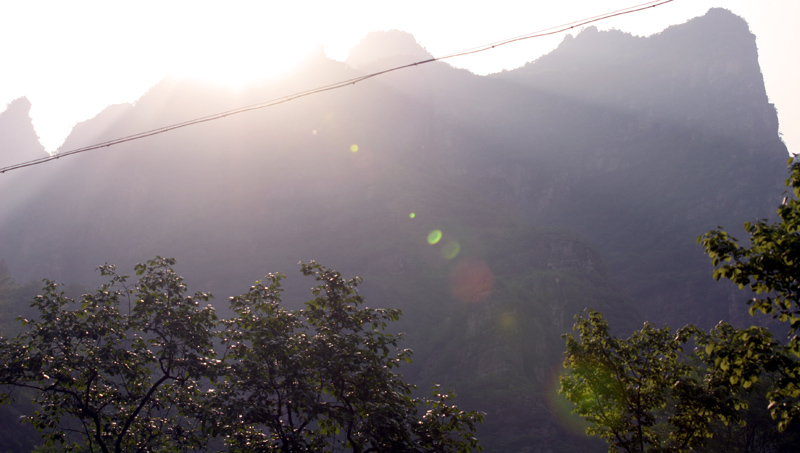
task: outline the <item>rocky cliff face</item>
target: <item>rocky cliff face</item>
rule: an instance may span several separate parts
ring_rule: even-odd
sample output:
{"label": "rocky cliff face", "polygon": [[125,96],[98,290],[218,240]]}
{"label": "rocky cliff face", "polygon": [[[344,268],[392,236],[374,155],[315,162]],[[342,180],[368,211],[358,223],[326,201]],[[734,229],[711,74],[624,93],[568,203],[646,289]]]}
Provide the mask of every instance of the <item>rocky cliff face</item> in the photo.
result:
{"label": "rocky cliff face", "polygon": [[[529,94],[525,99],[551,117],[538,127],[529,126],[527,141],[517,142],[519,156],[512,160],[497,159],[475,169],[475,176],[532,224],[571,227],[595,244],[608,264],[610,274],[640,303],[648,318],[676,324],[720,317],[726,295],[706,279],[710,269],[695,242],[696,237],[720,224],[734,230],[748,219],[773,216],[782,191],[787,153],[777,134],[777,114],[765,95],[754,39],[743,20],[724,10],[713,9],[706,15],[648,38],[633,37],[617,31],[600,32],[589,28],[576,38],[568,38],[556,51],[518,70],[497,74],[496,78],[525,88]],[[569,125],[568,129],[556,127],[559,121]],[[520,130],[526,125],[511,119]],[[704,300],[703,308],[697,307],[697,299]]]}

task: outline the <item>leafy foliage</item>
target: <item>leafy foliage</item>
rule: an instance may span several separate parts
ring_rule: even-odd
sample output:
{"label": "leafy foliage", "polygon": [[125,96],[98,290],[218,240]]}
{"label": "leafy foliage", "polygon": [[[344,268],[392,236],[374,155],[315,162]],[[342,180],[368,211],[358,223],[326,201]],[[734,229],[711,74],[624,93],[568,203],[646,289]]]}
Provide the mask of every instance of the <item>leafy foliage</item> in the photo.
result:
{"label": "leafy foliage", "polygon": [[[344,280],[339,273],[312,262],[301,266],[304,275],[314,277],[320,284],[313,291],[314,298],[301,310],[289,313],[280,306],[280,274],[267,276],[266,282],[257,282],[246,295],[232,298],[231,306],[238,316],[226,322],[221,341],[227,347],[225,377],[216,400],[222,415],[228,415],[224,428],[232,432],[227,439],[232,451],[327,451],[346,447],[355,452],[378,451],[470,451],[479,447],[472,433],[482,415],[460,411],[447,403],[448,395],[437,394],[434,401],[410,397],[414,387],[393,371],[403,362],[410,362],[411,350],[395,353],[400,337],[385,333],[387,322],[399,320],[399,310],[363,308],[364,299],[355,291],[360,279]],[[426,406],[431,408],[420,417],[417,408]]]}
{"label": "leafy foliage", "polygon": [[137,265],[136,273],[143,276],[135,286],[126,286],[127,277],[117,274],[113,266],[101,266],[101,272],[112,279],[93,294],[86,294],[79,303],[66,297],[56,282],[46,281],[43,295],[38,295],[32,305],[39,310],[39,320],[21,320],[29,328],[18,336],[0,343],[0,383],[36,390],[40,410],[28,418],[37,428],[46,433],[49,443],[85,443],[90,449],[104,452],[143,451],[196,448],[204,443],[197,430],[197,420],[190,416],[201,395],[201,381],[208,376],[213,368],[212,332],[217,318],[210,306],[199,308],[199,301],[208,301],[208,294],[187,295],[185,283],[170,269],[175,260],[157,258],[146,265]]}
{"label": "leafy foliage", "polygon": [[[785,184],[792,188],[793,198],[786,197],[778,212],[780,221],[772,223],[762,220],[744,225],[750,236],[749,246],[744,246],[722,229],[713,230],[698,239],[715,266],[714,279],[727,279],[758,295],[748,302],[751,316],[761,311],[789,325],[787,342],[778,341],[767,328],[754,326],[740,329],[723,322],[707,333],[690,325],[680,329],[673,338],[667,328],[655,329],[649,323],[625,341],[610,335],[608,325],[599,313],[592,311],[578,318],[574,328],[580,332],[580,338],[566,334],[567,348],[565,365],[569,370],[561,379],[561,392],[576,405],[574,410],[593,424],[587,431],[607,439],[612,449],[632,452],[655,451],[679,451],[703,446],[719,423],[743,422],[742,412],[753,400],[753,389],[767,388],[768,409],[780,432],[784,430],[800,414],[800,341],[796,335],[800,327],[800,284],[797,279],[800,268],[800,161],[790,160],[791,175]],[[694,356],[683,352],[683,345],[690,340],[695,343]]]}
{"label": "leafy foliage", "polygon": [[712,424],[716,419],[726,424],[739,419],[736,411],[742,404],[731,391],[728,381],[704,375],[695,367],[683,360],[683,345],[698,331],[692,326],[685,327],[673,335],[667,327],[659,329],[649,323],[626,339],[620,339],[610,334],[608,324],[598,312],[590,310],[578,317],[574,329],[580,333],[578,338],[570,334],[565,335],[567,346],[565,366],[570,371],[561,377],[561,393],[576,406],[574,411],[593,424],[586,431],[605,439],[613,451],[637,452],[652,451],[684,451],[703,445],[705,439],[712,436]]}
{"label": "leafy foliage", "polygon": [[791,175],[786,182],[793,196],[787,196],[778,210],[779,222],[763,220],[745,223],[744,227],[749,235],[749,246],[740,246],[737,240],[721,229],[711,231],[698,239],[716,267],[713,275],[715,279],[726,279],[738,284],[741,289],[748,288],[757,294],[748,303],[751,316],[759,312],[770,315],[787,325],[787,341],[777,341],[766,330],[753,328],[741,332],[729,333],[730,340],[736,342],[709,352],[722,371],[730,373],[730,379],[739,381],[744,385],[756,382],[761,369],[777,373],[777,379],[768,394],[769,407],[773,417],[779,420],[779,426],[784,429],[792,419],[800,416],[800,341],[796,335],[800,326],[800,235],[800,160],[789,160]]}
{"label": "leafy foliage", "polygon": [[[412,397],[414,387],[393,371],[403,362],[410,362],[411,350],[396,351],[400,337],[386,333],[387,323],[399,319],[399,310],[360,307],[365,302],[355,289],[360,279],[344,280],[338,273],[312,262],[301,267],[303,274],[319,281],[304,309],[293,312],[280,307],[281,274],[268,275],[265,282],[256,282],[245,295],[230,298],[235,317],[220,321],[211,305],[199,306],[212,296],[201,292],[189,296],[184,281],[172,269],[175,259],[157,258],[135,268],[139,279],[133,286],[109,264],[99,268],[111,281],[77,302],[60,293],[58,284],[46,280],[43,295],[37,296],[33,304],[39,312],[38,320],[22,320],[28,329],[13,339],[0,339],[0,383],[34,390],[40,410],[27,418],[46,435],[50,448],[65,443],[68,449],[109,452],[189,451],[207,448],[213,438],[222,438],[230,451],[315,451],[344,448],[357,452],[377,451],[466,452],[481,448],[473,434],[483,414],[462,411],[449,403],[450,395],[438,394],[432,399]],[[218,359],[215,344],[223,350]]]}

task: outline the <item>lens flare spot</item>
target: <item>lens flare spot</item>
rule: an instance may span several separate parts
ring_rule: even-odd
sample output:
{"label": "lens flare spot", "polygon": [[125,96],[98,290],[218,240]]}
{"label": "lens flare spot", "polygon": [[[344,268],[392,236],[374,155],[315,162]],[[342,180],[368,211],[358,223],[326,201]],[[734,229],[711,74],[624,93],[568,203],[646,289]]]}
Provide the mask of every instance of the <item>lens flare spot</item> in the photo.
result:
{"label": "lens flare spot", "polygon": [[503,331],[508,332],[512,332],[516,330],[517,326],[517,320],[518,318],[515,313],[506,312],[499,315],[498,320],[499,326]]}
{"label": "lens flare spot", "polygon": [[351,152],[356,153],[354,152],[358,152],[359,148],[360,147],[356,144],[352,144],[350,147]]}
{"label": "lens flare spot", "polygon": [[470,303],[477,303],[486,299],[493,289],[494,280],[494,276],[488,265],[484,261],[477,259],[468,259],[457,264],[450,273],[450,285],[452,294],[463,302]]}
{"label": "lens flare spot", "polygon": [[432,245],[436,244],[441,240],[442,236],[442,231],[438,229],[437,229],[430,232],[427,237],[427,242]]}
{"label": "lens flare spot", "polygon": [[312,135],[316,135],[317,134],[317,130],[312,130]]}
{"label": "lens flare spot", "polygon": [[561,365],[556,365],[550,371],[545,383],[545,404],[558,425],[570,432],[576,435],[588,438],[585,430],[591,425],[579,416],[571,412],[575,406],[562,395],[558,391],[560,384],[559,380],[560,376],[565,370]]}
{"label": "lens flare spot", "polygon": [[450,260],[454,258],[459,254],[460,250],[460,244],[456,241],[448,241],[442,248],[442,255],[445,259]]}
{"label": "lens flare spot", "polygon": [[412,211],[409,215],[409,218],[414,219],[416,216],[417,215],[413,212]]}

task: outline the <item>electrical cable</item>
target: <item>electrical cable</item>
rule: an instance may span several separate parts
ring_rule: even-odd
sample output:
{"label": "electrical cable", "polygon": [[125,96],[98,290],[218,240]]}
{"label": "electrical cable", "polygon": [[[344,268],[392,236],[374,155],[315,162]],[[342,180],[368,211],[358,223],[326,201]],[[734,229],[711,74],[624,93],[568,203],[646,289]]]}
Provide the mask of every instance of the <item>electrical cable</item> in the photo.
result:
{"label": "electrical cable", "polygon": [[542,37],[560,33],[606,19],[637,12],[663,5],[675,0],[655,0],[626,8],[511,38],[439,57],[434,57],[424,60],[395,67],[361,76],[273,99],[193,119],[103,142],[62,152],[36,159],[0,168],[0,174],[17,169],[38,165],[47,162],[69,156],[161,134],[177,129],[203,123],[254,110],[270,107],[288,102],[300,98],[349,86],[379,76],[396,71],[429,63],[487,51],[505,45],[524,40]]}

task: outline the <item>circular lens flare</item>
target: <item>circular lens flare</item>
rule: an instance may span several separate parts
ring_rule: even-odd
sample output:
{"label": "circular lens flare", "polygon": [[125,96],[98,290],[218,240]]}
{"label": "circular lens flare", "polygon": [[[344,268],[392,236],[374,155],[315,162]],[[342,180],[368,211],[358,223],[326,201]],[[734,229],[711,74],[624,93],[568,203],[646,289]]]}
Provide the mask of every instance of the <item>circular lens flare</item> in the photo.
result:
{"label": "circular lens flare", "polygon": [[518,324],[518,318],[515,313],[511,312],[506,312],[499,315],[497,319],[498,325],[503,332],[510,333],[516,331]]}
{"label": "circular lens flare", "polygon": [[486,299],[493,289],[494,280],[494,276],[488,265],[483,260],[475,259],[470,259],[460,262],[451,270],[450,281],[451,292],[460,300],[467,303],[476,303],[481,302]]}
{"label": "circular lens flare", "polygon": [[442,255],[445,259],[450,260],[454,258],[459,254],[460,250],[460,244],[456,241],[448,241],[442,248]]}
{"label": "circular lens flare", "polygon": [[430,232],[427,237],[427,242],[432,245],[437,244],[442,238],[442,231],[438,229],[437,229]]}
{"label": "circular lens flare", "polygon": [[546,380],[545,397],[545,403],[549,411],[553,416],[559,426],[575,435],[588,437],[586,430],[591,424],[573,412],[574,404],[565,398],[559,391],[561,373],[566,372],[562,365],[556,365],[550,371]]}

